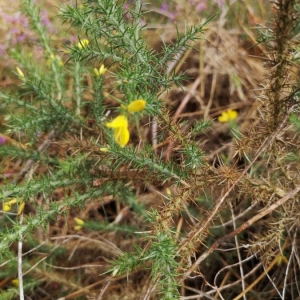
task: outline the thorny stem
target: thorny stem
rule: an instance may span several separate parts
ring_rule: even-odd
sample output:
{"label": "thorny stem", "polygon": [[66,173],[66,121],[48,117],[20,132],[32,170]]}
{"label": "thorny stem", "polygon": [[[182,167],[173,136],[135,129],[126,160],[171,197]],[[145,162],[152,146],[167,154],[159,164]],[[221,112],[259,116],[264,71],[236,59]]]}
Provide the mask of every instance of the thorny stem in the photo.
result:
{"label": "thorny stem", "polygon": [[81,96],[80,81],[80,66],[79,62],[75,62],[75,72],[74,76],[75,86],[75,90],[76,108],[76,115],[79,116],[80,116],[81,112],[81,99],[80,94]]}
{"label": "thorny stem", "polygon": [[285,87],[286,75],[286,68],[289,64],[287,55],[287,52],[289,45],[290,34],[293,23],[292,16],[293,6],[295,5],[294,0],[280,0],[276,2],[278,14],[277,12],[276,36],[276,50],[274,63],[275,67],[274,73],[272,75],[272,80],[270,86],[270,93],[269,97],[273,103],[273,128],[276,128],[279,120],[280,113],[283,111],[282,102],[280,98],[282,94],[282,91]]}
{"label": "thorny stem", "polygon": [[234,237],[259,220],[283,204],[288,200],[294,197],[300,190],[300,185],[295,188],[295,189],[291,191],[282,198],[259,213],[243,224],[235,230],[228,234],[220,238],[212,244],[212,246],[203,253],[189,269],[184,275],[184,278],[187,278],[203,260],[207,258],[221,243],[226,241],[231,238]]}
{"label": "thorny stem", "polygon": [[[217,203],[208,218],[196,226],[194,227],[199,229],[194,232],[185,239],[182,244],[178,251],[179,254],[189,243],[206,230],[207,226],[211,222],[221,206],[230,193],[234,188],[238,182],[242,179],[249,170],[256,160],[258,159],[262,152],[266,150],[269,145],[273,142],[283,128],[290,113],[292,111],[293,105],[290,106],[283,120],[278,128],[273,133],[269,138],[268,136],[257,151],[255,156],[248,166],[244,170],[234,183],[230,186],[226,192],[217,201]],[[219,244],[218,240],[206,251],[200,256],[190,269],[186,273],[184,277],[188,277],[198,264],[200,264]],[[241,227],[240,227],[235,231],[239,231]],[[226,236],[226,240],[230,235]],[[243,230],[247,228],[247,225]],[[212,249],[213,245],[215,247]],[[235,234],[232,235],[235,236]]]}

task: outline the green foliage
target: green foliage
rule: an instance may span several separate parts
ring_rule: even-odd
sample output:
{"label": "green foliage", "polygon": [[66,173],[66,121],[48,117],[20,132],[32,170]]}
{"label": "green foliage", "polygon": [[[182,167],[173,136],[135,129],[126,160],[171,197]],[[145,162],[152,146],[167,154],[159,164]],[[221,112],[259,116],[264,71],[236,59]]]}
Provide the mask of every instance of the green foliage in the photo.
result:
{"label": "green foliage", "polygon": [[[267,266],[271,257],[274,266],[278,253],[290,253],[289,263],[296,269],[295,248],[297,237],[299,203],[295,195],[300,183],[299,170],[299,80],[287,83],[299,58],[298,21],[286,17],[299,12],[299,7],[292,1],[277,9],[274,28],[262,28],[256,41],[267,48],[270,54],[270,75],[261,96],[258,121],[246,123],[245,129],[233,118],[226,121],[233,134],[227,133],[228,126],[218,127],[214,122],[219,103],[211,115],[208,111],[215,100],[211,94],[207,99],[199,101],[204,117],[190,120],[173,118],[172,111],[178,103],[166,105],[165,96],[170,88],[181,86],[189,77],[169,67],[173,63],[181,63],[180,55],[194,51],[210,19],[199,25],[175,27],[176,34],[170,42],[162,42],[160,51],[151,48],[145,41],[148,13],[138,0],[123,8],[123,1],[105,0],[62,5],[58,16],[69,30],[76,32],[77,41],[56,44],[42,22],[39,6],[32,0],[26,0],[21,3],[35,38],[34,43],[40,47],[39,58],[31,54],[31,48],[11,49],[10,55],[20,69],[10,71],[19,84],[15,90],[4,89],[0,91],[1,104],[9,111],[0,147],[2,182],[0,196],[2,207],[0,222],[0,266],[5,266],[0,279],[15,278],[17,271],[23,271],[24,284],[18,290],[10,287],[1,292],[0,299],[15,299],[22,290],[28,293],[47,282],[64,284],[61,293],[65,293],[66,288],[88,292],[89,288],[80,287],[81,280],[87,274],[67,275],[72,268],[68,264],[73,255],[80,262],[86,260],[89,268],[99,258],[104,258],[96,279],[91,277],[81,282],[97,282],[99,274],[106,274],[108,282],[126,277],[128,281],[134,277],[139,284],[147,283],[144,293],[158,299],[179,299],[181,286],[186,279],[194,280],[194,273],[206,277],[203,286],[211,289],[207,295],[221,293],[217,278],[222,268],[216,265],[240,266],[240,274],[228,272],[230,286],[238,282],[245,289],[244,267],[239,249],[245,247]],[[290,283],[279,284],[283,297],[288,288],[291,295],[298,280],[296,274]],[[128,105],[138,99],[144,100],[147,106],[141,111],[130,111]],[[242,92],[243,79],[233,71],[229,78],[239,78],[238,82],[229,80],[233,88]],[[106,123],[121,115],[126,125],[110,126]],[[131,134],[128,144],[118,142],[121,132]],[[237,289],[225,297],[229,299],[243,293]],[[251,279],[252,266],[246,265],[250,277],[248,287],[258,276]],[[207,258],[211,252],[219,262],[215,264]],[[77,219],[81,224],[75,229],[73,221]],[[100,216],[93,221],[91,211]],[[222,258],[221,250],[231,253]],[[228,137],[234,149],[227,147]],[[42,235],[46,243],[38,241]],[[66,242],[58,242],[63,235]],[[64,270],[59,274],[55,269]],[[113,221],[111,215],[117,216]]]}
{"label": "green foliage", "polygon": [[293,126],[299,133],[300,129],[300,120],[297,114],[293,113],[293,115],[292,113],[289,119],[290,122]]}
{"label": "green foliage", "polygon": [[[18,217],[13,215],[1,234],[0,248],[2,257],[7,257],[10,245],[22,236],[23,242],[30,241],[30,236],[41,226],[45,228],[63,212],[74,207],[83,207],[86,201],[109,195],[117,196],[127,205],[142,217],[146,215],[142,205],[138,204],[135,197],[126,185],[126,177],[130,176],[134,180],[162,184],[170,180],[179,183],[185,176],[185,172],[172,162],[166,163],[154,154],[152,148],[147,146],[140,150],[130,147],[120,148],[110,136],[110,132],[104,128],[107,107],[104,101],[104,76],[92,76],[92,91],[86,84],[86,75],[91,74],[93,62],[102,62],[110,69],[109,73],[114,87],[108,96],[125,105],[136,99],[145,99],[147,103],[145,113],[149,117],[164,116],[158,96],[173,84],[180,84],[181,76],[167,74],[168,62],[173,61],[176,53],[189,47],[189,43],[200,38],[204,25],[188,27],[182,34],[178,31],[176,39],[171,45],[165,45],[161,53],[156,53],[148,48],[141,34],[144,28],[140,24],[144,17],[144,13],[139,2],[127,12],[129,17],[125,19],[123,7],[116,1],[89,1],[80,6],[64,5],[60,11],[61,18],[77,29],[79,34],[78,43],[65,47],[64,54],[56,50],[46,28],[42,25],[39,8],[30,0],[25,0],[22,5],[42,52],[39,62],[25,50],[12,49],[11,55],[17,63],[22,73],[16,73],[21,82],[18,92],[1,91],[1,98],[9,107],[13,113],[7,123],[9,133],[15,137],[19,135],[21,144],[6,145],[0,148],[2,158],[8,157],[14,161],[19,159],[30,164],[17,175],[28,178],[19,184],[19,179],[2,187],[0,196],[3,203],[16,199],[21,199],[28,205],[32,206],[33,212],[25,215],[21,223]],[[175,245],[164,233],[145,253],[145,260],[155,258],[151,272],[154,280],[158,276],[163,279],[161,292],[164,299],[171,299],[177,292],[174,269],[178,265],[175,261]],[[128,272],[135,267],[136,261],[130,254],[125,254],[115,267],[118,273]],[[70,153],[66,155],[52,156],[47,150],[53,138]],[[117,226],[99,225],[87,222],[85,226],[94,230],[129,231]],[[107,142],[110,151],[106,154],[99,151],[101,144],[92,140],[98,135]],[[198,160],[190,154],[195,150],[187,147],[183,154],[187,156],[188,164],[199,164]],[[37,172],[30,177],[25,174],[34,166],[45,166],[46,170],[41,173]],[[123,166],[129,166],[134,169],[133,174],[123,176],[119,171]],[[65,190],[65,196],[57,202],[53,198],[57,189]],[[64,143],[68,136],[78,136],[84,131],[84,139]],[[34,203],[38,194],[48,201],[40,207]],[[97,123],[91,128],[87,125],[89,118]],[[74,87],[69,91],[68,82],[71,78]],[[45,140],[44,145],[38,148],[42,135]],[[100,186],[94,184],[95,180],[103,180]],[[113,96],[113,92],[117,93],[118,97]]]}

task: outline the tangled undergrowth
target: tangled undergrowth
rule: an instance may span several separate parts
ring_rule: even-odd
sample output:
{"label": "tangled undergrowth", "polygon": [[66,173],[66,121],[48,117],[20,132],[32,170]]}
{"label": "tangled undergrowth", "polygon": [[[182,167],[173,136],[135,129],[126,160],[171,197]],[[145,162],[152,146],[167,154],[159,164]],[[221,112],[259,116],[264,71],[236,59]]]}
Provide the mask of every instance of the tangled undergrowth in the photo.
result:
{"label": "tangled undergrowth", "polygon": [[300,139],[299,100],[299,19],[300,5],[297,0],[255,1],[214,1],[189,1],[188,5],[178,1],[168,5],[157,1],[153,4],[131,1],[92,0],[69,4],[64,1],[57,12],[50,2],[38,4],[31,0],[22,0],[20,13],[2,12],[3,20],[14,23],[16,30],[6,25],[0,28],[3,38],[1,51],[6,63],[1,65],[0,117],[1,193],[2,208],[0,216],[0,299],[280,299],[300,299],[299,244]]}

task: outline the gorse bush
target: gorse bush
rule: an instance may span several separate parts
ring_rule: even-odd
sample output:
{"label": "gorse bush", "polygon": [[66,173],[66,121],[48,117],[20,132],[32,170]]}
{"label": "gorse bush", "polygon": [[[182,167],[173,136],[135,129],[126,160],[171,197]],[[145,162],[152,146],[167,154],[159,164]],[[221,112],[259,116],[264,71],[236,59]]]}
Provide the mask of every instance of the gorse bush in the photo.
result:
{"label": "gorse bush", "polygon": [[[0,141],[3,176],[0,197],[2,201],[0,248],[2,274],[0,279],[14,282],[20,288],[5,288],[0,299],[24,298],[24,294],[32,295],[42,288],[47,298],[52,291],[58,297],[76,298],[87,295],[110,300],[105,291],[114,281],[124,285],[134,280],[142,299],[177,299],[181,296],[195,295],[210,299],[246,299],[246,293],[252,289],[252,296],[274,299],[274,288],[277,297],[296,297],[299,274],[293,271],[299,268],[298,241],[300,180],[299,173],[299,81],[298,74],[299,38],[297,34],[299,8],[295,1],[279,0],[274,5],[274,28],[261,28],[260,42],[264,40],[266,67],[269,74],[259,95],[243,126],[237,125],[237,111],[227,108],[216,120],[205,113],[203,118],[186,120],[180,117],[165,100],[168,91],[175,86],[181,88],[191,78],[175,68],[188,51],[195,51],[198,39],[203,39],[211,20],[189,27],[176,27],[177,35],[168,43],[161,42],[160,50],[151,49],[144,39],[147,32],[147,7],[138,0],[126,5],[121,1],[87,1],[77,5],[62,4],[58,14],[66,31],[76,32],[76,41],[56,43],[42,21],[39,8],[33,0],[23,0],[22,5],[40,52],[38,59],[25,47],[11,49],[10,54],[15,61],[14,78],[18,80],[18,88],[0,91],[1,105],[8,111]],[[217,160],[209,157],[204,138],[210,140],[216,122],[230,129],[231,149]],[[79,270],[95,265],[99,258],[102,262],[91,278]],[[91,292],[100,275],[103,279],[97,295]],[[254,288],[258,282],[273,288],[272,292]],[[94,220],[90,210],[103,215],[103,221]],[[3,173],[9,163],[15,167],[12,174]],[[35,250],[45,257],[32,258],[29,254]],[[69,264],[74,254],[76,259],[76,268]],[[65,277],[58,270],[75,272]],[[233,274],[222,274],[230,267]],[[279,270],[284,264],[285,274]],[[222,267],[225,258],[226,267]]]}

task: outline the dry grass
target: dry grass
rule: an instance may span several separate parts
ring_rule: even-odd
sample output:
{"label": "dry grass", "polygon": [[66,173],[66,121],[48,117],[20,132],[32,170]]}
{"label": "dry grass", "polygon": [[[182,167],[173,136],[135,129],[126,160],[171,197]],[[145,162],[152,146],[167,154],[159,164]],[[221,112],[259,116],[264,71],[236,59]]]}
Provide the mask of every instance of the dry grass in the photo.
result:
{"label": "dry grass", "polygon": [[[119,197],[105,196],[101,200],[89,202],[81,209],[73,209],[51,223],[46,230],[42,229],[36,233],[36,247],[40,245],[47,246],[48,251],[42,251],[38,248],[29,257],[34,267],[29,275],[41,282],[32,299],[105,299],[109,300],[120,299],[160,299],[155,296],[146,296],[152,292],[148,273],[140,270],[133,272],[127,281],[126,275],[116,278],[105,275],[108,265],[107,260],[116,258],[120,253],[133,251],[133,244],[144,245],[144,238],[133,238],[130,234],[102,231],[75,231],[73,217],[78,217],[86,221],[90,220],[101,223],[107,221],[111,224],[130,225],[138,231],[146,230],[141,218],[130,210]],[[175,120],[186,121],[183,131],[187,131],[197,119],[215,119],[223,111],[229,108],[239,111],[237,121],[241,134],[246,134],[250,127],[259,127],[260,103],[257,99],[267,80],[267,75],[262,60],[256,56],[262,52],[256,53],[250,48],[252,36],[242,39],[241,29],[227,29],[222,19],[209,24],[203,40],[194,44],[192,48],[183,53],[180,62],[174,67],[177,73],[184,71],[188,77],[182,88],[173,87],[160,98],[172,111],[171,119]],[[234,289],[234,279],[240,284],[240,276],[237,266],[233,267],[228,263],[226,255],[221,253],[216,264],[203,266],[203,272],[206,277],[186,281],[182,288],[183,299],[197,299],[187,297],[201,293],[202,286],[216,279],[221,290],[226,287],[228,277]],[[207,156],[207,161],[213,165],[220,166],[220,172],[227,172],[221,162],[225,156],[230,162],[235,152],[232,143],[232,136],[226,124],[221,124],[215,120],[208,132],[196,138],[203,143]],[[154,182],[142,187],[137,183],[130,182],[137,195],[137,201],[144,204],[147,210],[163,207],[166,186],[156,186]],[[159,35],[170,41],[175,38],[176,32],[169,24],[165,28],[144,33],[158,50],[161,46]],[[153,147],[165,160],[176,159],[178,145],[173,141],[167,140]],[[262,291],[267,281],[261,263],[257,262],[258,271],[253,276],[251,264],[257,259],[252,257],[244,270],[250,275],[249,287],[251,282],[260,283]],[[187,213],[174,218],[174,226],[178,234],[189,229],[190,226],[196,224],[195,218]],[[197,213],[207,212],[209,208],[204,203],[190,204]],[[0,1],[0,8],[8,14],[18,7],[8,7],[6,1]],[[52,155],[56,155],[65,150],[63,145],[51,145]],[[235,215],[241,214],[244,206],[238,203],[230,210]],[[7,24],[0,22],[0,36],[4,37],[8,29]],[[20,167],[4,161],[7,165],[5,172],[13,172]],[[66,190],[57,190],[55,196],[57,201],[66,194]],[[140,131],[146,140],[151,128],[146,127]],[[0,287],[5,288],[10,282],[2,279]],[[209,293],[211,299],[218,299],[217,292]],[[221,194],[223,185],[220,189],[213,191],[212,195]],[[270,265],[274,266],[279,258],[273,258]],[[236,247],[232,239],[229,246]],[[242,257],[246,260],[247,253],[243,252]],[[252,227],[247,234],[256,231]],[[51,263],[44,263],[46,257]],[[24,252],[33,248],[32,244]],[[277,299],[275,291],[272,299]],[[263,277],[255,276],[264,273]],[[173,188],[172,193],[177,193]],[[4,68],[0,66],[0,72]],[[30,207],[25,208],[30,211]]]}

